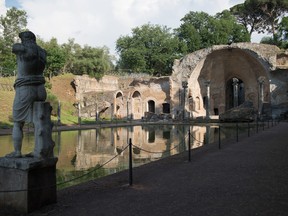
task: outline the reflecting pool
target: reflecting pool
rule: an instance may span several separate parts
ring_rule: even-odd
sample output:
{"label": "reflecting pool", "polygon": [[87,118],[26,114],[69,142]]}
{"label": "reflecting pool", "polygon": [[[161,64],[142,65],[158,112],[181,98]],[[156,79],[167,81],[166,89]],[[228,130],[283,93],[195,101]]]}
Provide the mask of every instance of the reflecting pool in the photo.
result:
{"label": "reflecting pool", "polygon": [[[180,153],[188,149],[188,134],[189,128],[191,133],[191,149],[198,148],[206,144],[218,142],[219,136],[219,126],[173,125],[146,125],[144,126],[118,127],[71,131],[53,132],[53,139],[55,142],[54,154],[58,157],[57,170],[57,178],[58,188],[62,188],[92,179],[111,174],[128,168],[129,153],[127,148],[130,138],[133,145],[133,167],[137,166],[169,156]],[[12,139],[11,135],[7,136],[0,136],[0,158],[13,150]],[[23,154],[32,152],[34,147],[34,138],[32,134],[25,134],[24,137],[22,150]],[[221,139],[227,138],[234,133],[227,129],[221,130]],[[74,179],[82,175],[86,175],[80,178]]]}

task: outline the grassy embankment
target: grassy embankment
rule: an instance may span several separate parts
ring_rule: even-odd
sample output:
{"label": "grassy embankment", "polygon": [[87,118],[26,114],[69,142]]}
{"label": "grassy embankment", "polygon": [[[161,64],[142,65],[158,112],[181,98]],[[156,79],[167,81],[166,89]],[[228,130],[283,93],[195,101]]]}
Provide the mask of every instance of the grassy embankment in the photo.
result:
{"label": "grassy embankment", "polygon": [[[52,117],[52,121],[56,121],[57,119],[56,115],[57,111],[58,102],[60,99],[61,105],[61,123],[66,125],[77,124],[78,120],[75,108],[72,104],[76,102],[74,89],[72,88],[71,83],[74,79],[74,75],[70,74],[61,75],[53,78],[50,81],[46,83],[48,95],[47,101],[51,103],[53,110],[52,114],[55,113]],[[12,109],[15,92],[14,90],[7,90],[10,88],[11,89],[14,83],[14,77],[0,77],[0,113],[1,111],[0,118],[0,128],[7,128],[12,127],[13,123],[12,114]]]}

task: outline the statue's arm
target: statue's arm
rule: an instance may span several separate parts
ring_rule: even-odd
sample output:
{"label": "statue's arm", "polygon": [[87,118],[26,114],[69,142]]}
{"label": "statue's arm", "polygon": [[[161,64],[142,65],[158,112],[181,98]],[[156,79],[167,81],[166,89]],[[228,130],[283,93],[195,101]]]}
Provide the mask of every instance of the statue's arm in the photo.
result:
{"label": "statue's arm", "polygon": [[18,43],[17,43],[13,45],[12,50],[12,51],[14,54],[21,53],[25,52],[25,48],[22,44]]}

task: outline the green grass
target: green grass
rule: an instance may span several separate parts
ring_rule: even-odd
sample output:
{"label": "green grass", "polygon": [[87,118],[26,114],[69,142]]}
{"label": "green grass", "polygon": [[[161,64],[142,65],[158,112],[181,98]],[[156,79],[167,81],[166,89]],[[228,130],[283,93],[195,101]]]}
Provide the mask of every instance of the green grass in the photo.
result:
{"label": "green grass", "polygon": [[[55,77],[51,83],[47,83],[47,86],[51,89],[47,89],[48,96],[47,100],[51,103],[53,110],[51,118],[52,121],[57,121],[57,114],[58,100],[62,101],[61,102],[61,120],[62,124],[69,125],[74,124],[78,124],[78,118],[75,114],[75,108],[73,105],[73,97],[67,97],[66,90],[71,87],[70,91],[73,91],[70,83],[72,79],[73,81],[74,76],[70,74],[66,74]],[[8,91],[0,87],[0,128],[9,128],[13,126],[12,111],[14,98],[15,96],[15,91]],[[0,84],[3,84],[13,86],[15,80],[14,77],[0,77]]]}

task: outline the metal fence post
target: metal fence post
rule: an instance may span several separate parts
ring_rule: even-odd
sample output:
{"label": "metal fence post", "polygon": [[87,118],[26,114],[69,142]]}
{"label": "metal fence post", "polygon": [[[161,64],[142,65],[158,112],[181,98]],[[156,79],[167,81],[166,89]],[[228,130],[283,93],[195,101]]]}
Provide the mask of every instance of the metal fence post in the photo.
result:
{"label": "metal fence post", "polygon": [[218,148],[221,149],[221,127],[219,124],[219,128],[218,141]]}
{"label": "metal fence post", "polygon": [[191,162],[191,133],[190,128],[189,126],[188,135],[188,161]]}
{"label": "metal fence post", "polygon": [[238,129],[238,123],[236,123],[236,140],[238,143],[239,138],[238,137],[239,130],[238,132],[239,127]]}

